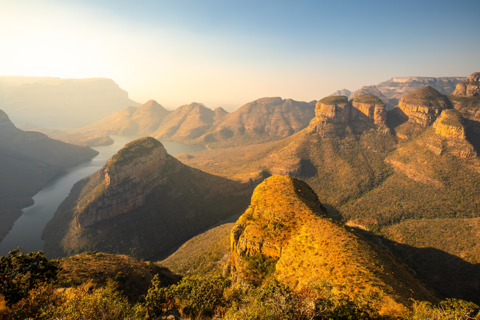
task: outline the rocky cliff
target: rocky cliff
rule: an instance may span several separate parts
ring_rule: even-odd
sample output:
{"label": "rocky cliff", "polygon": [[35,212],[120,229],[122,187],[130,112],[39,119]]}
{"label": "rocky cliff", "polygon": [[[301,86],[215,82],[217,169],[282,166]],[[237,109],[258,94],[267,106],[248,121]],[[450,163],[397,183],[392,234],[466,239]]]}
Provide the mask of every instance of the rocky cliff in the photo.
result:
{"label": "rocky cliff", "polygon": [[315,111],[315,117],[311,122],[308,129],[310,133],[314,133],[325,138],[339,137],[347,133],[360,133],[366,130],[383,126],[386,124],[386,116],[387,114],[385,104],[377,97],[370,95],[361,95],[350,101],[344,96],[331,96],[324,98],[317,103]]}
{"label": "rocky cliff", "polygon": [[[162,168],[166,163],[168,154],[163,146],[158,140],[151,138],[143,138],[127,145],[123,148],[110,159],[106,163],[100,171],[96,173],[99,177],[94,180],[96,185],[90,193],[79,199],[77,206],[77,211],[76,220],[77,226],[81,228],[90,226],[100,221],[108,219],[142,206],[153,188],[162,182]],[[170,173],[174,173],[176,169],[173,165]],[[168,160],[173,161],[172,157]]]}
{"label": "rocky cliff", "polygon": [[470,75],[467,80],[461,82],[457,84],[455,91],[453,93],[454,96],[461,97],[472,97],[479,96],[480,94],[480,72],[477,72]]}
{"label": "rocky cliff", "polygon": [[438,155],[440,155],[446,151],[461,158],[473,158],[477,156],[475,149],[471,143],[467,139],[466,132],[460,112],[454,109],[450,109],[446,110],[443,110],[441,114],[431,127],[436,131],[434,135],[427,132],[417,141],[418,144],[426,147]]}
{"label": "rocky cliff", "polygon": [[385,250],[371,243],[348,228],[331,219],[313,191],[306,183],[293,177],[281,176],[274,176],[267,179],[254,190],[250,206],[238,220],[231,232],[232,271],[238,278],[248,282],[253,281],[261,274],[249,260],[260,257],[274,265],[273,275],[278,280],[294,289],[298,290],[317,281],[329,281],[337,294],[341,293],[353,297],[364,294],[374,294],[380,298],[375,302],[381,313],[393,315],[410,303],[409,299],[430,300],[436,299],[432,295],[415,277],[407,267]]}
{"label": "rocky cliff", "polygon": [[401,99],[398,106],[406,116],[408,116],[409,120],[417,123],[424,127],[428,127],[434,122],[444,109],[452,108],[448,99],[430,86],[426,84],[426,86],[408,94]]}
{"label": "rocky cliff", "polygon": [[194,235],[210,225],[243,211],[246,206],[253,187],[252,182],[240,183],[205,173],[199,170],[188,167],[169,155],[159,141],[149,136],[131,142],[110,158],[102,169],[75,184],[67,198],[59,207],[54,217],[44,230],[45,250],[50,256],[62,256],[84,251],[97,251],[123,253],[148,258]]}
{"label": "rocky cliff", "polygon": [[389,110],[393,109],[398,101],[398,100],[394,99],[390,99],[385,96],[381,91],[376,88],[376,86],[364,86],[364,87],[351,93],[349,100],[352,100],[357,97],[363,95],[372,95],[378,98],[384,103],[388,110]]}

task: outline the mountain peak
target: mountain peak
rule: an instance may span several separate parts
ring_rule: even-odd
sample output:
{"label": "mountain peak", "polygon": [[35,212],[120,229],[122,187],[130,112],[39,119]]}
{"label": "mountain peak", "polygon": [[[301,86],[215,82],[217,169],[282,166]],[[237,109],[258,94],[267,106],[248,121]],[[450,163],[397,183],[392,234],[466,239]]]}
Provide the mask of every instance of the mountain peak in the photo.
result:
{"label": "mountain peak", "polygon": [[159,177],[162,173],[161,169],[169,157],[163,145],[157,140],[151,137],[145,137],[133,141],[127,144],[108,160],[102,169],[97,172],[95,179],[91,179],[91,192],[84,195],[78,202],[76,219],[78,227],[83,228],[94,224],[102,220],[108,219],[143,205],[145,199],[155,186],[159,184]]}

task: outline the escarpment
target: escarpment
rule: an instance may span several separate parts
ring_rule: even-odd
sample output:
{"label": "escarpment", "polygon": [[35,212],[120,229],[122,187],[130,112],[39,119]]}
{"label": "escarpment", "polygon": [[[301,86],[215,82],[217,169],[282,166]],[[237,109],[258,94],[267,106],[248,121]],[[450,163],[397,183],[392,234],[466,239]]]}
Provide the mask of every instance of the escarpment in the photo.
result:
{"label": "escarpment", "polygon": [[374,96],[365,94],[357,97],[349,102],[346,96],[329,96],[317,102],[315,113],[315,117],[310,123],[308,132],[317,134],[321,137],[326,138],[332,138],[341,136],[347,133],[360,133],[369,129],[374,129],[385,125],[386,121],[386,108],[384,103],[378,98]]}
{"label": "escarpment", "polygon": [[408,268],[389,253],[360,236],[347,227],[333,220],[327,215],[326,210],[308,184],[296,178],[285,176],[274,176],[267,179],[255,189],[249,207],[237,222],[231,232],[232,273],[239,279],[249,282],[256,282],[262,275],[262,269],[251,261],[263,261],[264,265],[273,265],[273,276],[279,281],[294,289],[298,290],[317,281],[327,281],[331,283],[335,291],[352,297],[364,294],[374,294],[379,296],[376,307],[384,314],[394,315],[397,310],[404,309],[411,298],[431,301],[435,299],[432,295],[415,277]]}
{"label": "escarpment", "polygon": [[96,185],[91,193],[86,195],[78,201],[76,221],[78,227],[86,227],[103,220],[108,219],[141,206],[154,187],[163,182],[162,178],[163,168],[167,161],[171,162],[171,173],[177,169],[175,165],[176,160],[168,155],[162,144],[154,138],[143,138],[127,145],[111,158],[106,163],[102,169],[96,173],[97,179],[92,180]]}

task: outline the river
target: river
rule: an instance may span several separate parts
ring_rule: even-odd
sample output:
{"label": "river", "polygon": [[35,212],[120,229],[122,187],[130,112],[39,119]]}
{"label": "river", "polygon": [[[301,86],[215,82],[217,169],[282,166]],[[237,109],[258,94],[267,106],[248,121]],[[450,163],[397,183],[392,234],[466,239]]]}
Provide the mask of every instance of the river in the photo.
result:
{"label": "river", "polygon": [[[0,244],[0,256],[7,255],[9,251],[19,246],[26,252],[43,250],[43,241],[41,237],[42,232],[48,222],[53,216],[59,205],[68,195],[72,187],[76,182],[100,169],[108,159],[127,143],[142,136],[124,136],[110,135],[115,143],[109,146],[91,147],[100,153],[90,160],[71,167],[66,168],[33,197],[34,201],[34,205],[24,209],[21,217],[17,220],[12,228]],[[183,153],[191,153],[206,150],[205,146],[193,145],[188,145],[176,142],[168,141],[161,141],[169,154],[173,156]]]}

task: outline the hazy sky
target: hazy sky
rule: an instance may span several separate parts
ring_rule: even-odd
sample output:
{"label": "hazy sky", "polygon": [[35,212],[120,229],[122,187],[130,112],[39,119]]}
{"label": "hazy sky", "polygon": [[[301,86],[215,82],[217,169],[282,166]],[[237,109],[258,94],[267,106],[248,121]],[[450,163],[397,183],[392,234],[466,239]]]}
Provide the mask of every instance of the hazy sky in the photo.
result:
{"label": "hazy sky", "polygon": [[0,75],[51,76],[66,78],[110,77],[130,94],[130,98],[142,103],[153,98],[169,109],[191,102],[202,102],[211,107],[223,105],[240,105],[260,97],[277,96],[305,101],[318,100],[338,89],[356,90],[364,85],[376,84],[395,76],[466,76],[480,69],[480,0],[462,1],[386,1],[320,1],[238,1],[174,0],[170,1],[34,0],[0,0]]}

